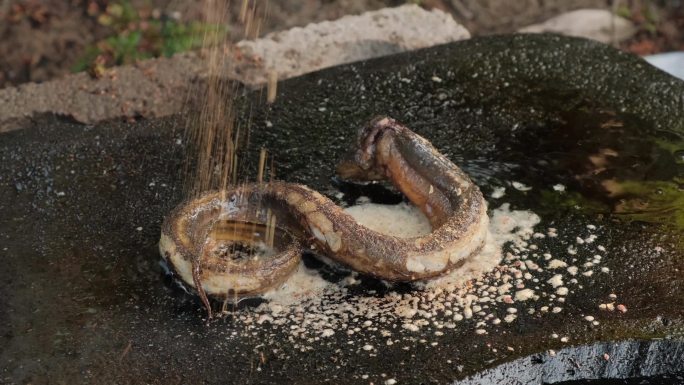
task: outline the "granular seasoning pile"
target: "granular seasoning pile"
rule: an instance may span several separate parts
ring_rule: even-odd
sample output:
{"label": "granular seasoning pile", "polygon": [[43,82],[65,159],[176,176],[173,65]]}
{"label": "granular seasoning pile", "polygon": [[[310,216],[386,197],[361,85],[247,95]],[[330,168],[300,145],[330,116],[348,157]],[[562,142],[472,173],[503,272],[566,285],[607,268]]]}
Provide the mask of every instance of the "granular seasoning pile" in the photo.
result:
{"label": "granular seasoning pile", "polygon": [[[417,343],[437,346],[442,335],[466,321],[476,335],[486,335],[494,324],[511,323],[526,315],[562,312],[566,297],[582,287],[577,277],[609,272],[607,268],[600,266],[605,248],[599,244],[598,228],[588,224],[584,236],[565,240],[556,228],[539,229],[540,217],[529,211],[511,209],[506,202],[490,212],[490,234],[482,253],[459,269],[440,279],[413,285],[411,290],[394,289],[389,283],[383,291],[366,290],[363,294],[351,293],[361,282],[356,273],[351,272],[339,282],[330,282],[321,277],[318,271],[302,265],[282,287],[265,295],[266,302],[257,307],[242,309],[233,314],[234,322],[243,325],[246,332],[259,329],[275,341],[289,340],[294,348],[304,352],[314,349],[321,344],[346,347],[360,353],[375,355],[381,346],[400,344],[406,351]],[[367,203],[346,209],[359,223],[398,236],[408,237],[421,235],[430,231],[429,223],[419,210],[407,204],[391,206]],[[555,255],[547,249],[551,243],[556,251],[563,244],[564,255]],[[587,322],[598,324],[590,315]]]}

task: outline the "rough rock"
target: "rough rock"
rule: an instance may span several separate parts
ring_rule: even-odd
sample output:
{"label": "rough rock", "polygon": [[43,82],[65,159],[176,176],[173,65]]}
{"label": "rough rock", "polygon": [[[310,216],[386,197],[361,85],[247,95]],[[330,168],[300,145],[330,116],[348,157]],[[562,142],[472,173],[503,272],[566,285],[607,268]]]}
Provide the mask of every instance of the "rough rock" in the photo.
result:
{"label": "rough rock", "polygon": [[[556,15],[573,10],[587,8],[609,8],[608,2],[599,0],[520,0],[513,1],[506,0],[450,0],[448,1],[456,12],[454,17],[461,23],[474,35],[511,33],[525,26],[540,22],[551,15]],[[423,3],[428,3],[428,0]]]}
{"label": "rough rock", "polygon": [[605,43],[616,43],[625,40],[633,35],[637,31],[632,22],[614,14],[608,10],[600,9],[581,9],[562,14],[547,20],[541,23],[528,26],[520,29],[519,32],[526,33],[535,33],[552,32],[572,36],[588,38]]}
{"label": "rough rock", "polygon": [[[643,186],[669,206],[683,195],[675,182],[680,140],[684,134],[684,83],[645,64],[640,58],[587,39],[542,35],[519,35],[471,39],[422,51],[332,68],[281,83],[277,101],[265,106],[262,92],[249,93],[237,120],[251,129],[241,169],[253,181],[261,148],[267,148],[279,179],[303,184],[334,197],[338,191],[331,183],[335,164],[347,151],[361,123],[380,113],[392,116],[418,131],[471,175],[495,209],[505,204],[535,213],[541,220],[527,242],[510,244],[511,262],[526,267],[507,280],[534,290],[539,297],[513,303],[498,294],[500,282],[479,280],[476,293],[497,290],[470,318],[455,304],[474,300],[460,294],[418,297],[414,313],[397,315],[397,301],[376,307],[380,298],[419,294],[406,288],[391,295],[385,285],[362,277],[331,306],[295,307],[289,315],[235,311],[205,326],[201,302],[163,279],[157,245],[161,220],[182,198],[185,152],[181,115],[132,123],[110,122],[90,127],[48,117],[40,118],[29,128],[0,135],[0,347],[0,383],[178,383],[347,383],[448,384],[497,365],[522,360],[498,372],[516,380],[574,380],[583,378],[652,375],[681,368],[684,321],[681,294],[684,290],[682,230],[661,222],[676,219],[676,208],[652,210],[656,224],[606,213],[601,202],[621,202],[593,188],[619,174],[638,184],[651,178],[659,184]],[[571,293],[563,297],[545,282],[562,271],[545,267],[547,253],[583,273],[562,272]],[[615,152],[599,172],[586,158],[609,145]],[[508,188],[505,195],[490,199],[494,189],[515,181],[529,189]],[[349,185],[350,203],[371,191]],[[352,302],[362,297],[372,301],[360,307]],[[512,265],[505,265],[501,275],[513,274]],[[624,342],[636,338],[662,342]],[[333,336],[317,334],[331,328]],[[615,302],[613,311],[601,305]],[[593,261],[600,256],[601,271]],[[576,177],[590,173],[591,180]]]}
{"label": "rough rock", "polygon": [[[296,27],[286,31],[270,34],[263,39],[238,43],[239,48],[255,57],[263,58],[264,68],[268,71],[276,71],[281,78],[288,78],[310,72],[315,69],[426,47],[469,38],[470,34],[464,27],[455,22],[451,16],[439,10],[427,11],[423,10],[416,5],[408,5],[396,8],[389,8],[356,16],[346,16],[334,22],[323,22],[302,28]],[[252,81],[265,82],[264,72],[261,70],[261,77],[257,76]]]}
{"label": "rough rock", "polygon": [[[270,72],[277,72],[280,80],[335,65],[469,38],[469,33],[447,14],[437,10],[430,12],[413,5],[370,12],[357,16],[348,16],[332,22],[324,22],[269,35],[257,40],[241,42],[225,49],[229,55],[224,72],[227,77],[254,86],[264,83]],[[135,65],[118,67],[109,71],[99,80],[82,73],[40,84],[30,84],[0,90],[0,132],[16,129],[39,113],[52,113],[68,116],[79,122],[88,123],[122,117],[159,117],[181,111],[186,103],[191,86],[207,75],[202,52],[191,52],[172,57],[144,61]]]}

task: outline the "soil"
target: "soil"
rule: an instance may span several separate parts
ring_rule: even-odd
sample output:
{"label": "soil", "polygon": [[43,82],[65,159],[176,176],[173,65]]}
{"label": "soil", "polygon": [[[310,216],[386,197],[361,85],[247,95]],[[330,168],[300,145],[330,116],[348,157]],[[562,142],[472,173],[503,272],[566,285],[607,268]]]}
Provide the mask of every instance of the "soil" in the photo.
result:
{"label": "soil", "polygon": [[[109,4],[123,2],[110,0],[0,0],[0,88],[28,82],[42,82],[70,73],[89,47],[114,33],[113,29],[97,21]],[[523,26],[544,20],[561,12],[584,7],[607,8],[610,2],[605,0],[521,0],[513,4],[504,0],[421,0],[418,4],[429,9],[436,8],[449,12],[474,35],[512,32]],[[348,14],[357,14],[365,11],[404,4],[409,0],[347,0],[339,1],[317,0],[291,0],[279,2],[265,2],[266,6],[261,11],[266,17],[259,29],[259,34],[305,25],[312,22],[335,19]],[[643,28],[635,38],[623,44],[622,48],[638,54],[646,54],[684,48],[684,11],[677,1],[664,2],[656,11],[659,16],[655,25],[644,17],[644,8],[641,1],[629,1],[632,18]],[[144,9],[188,21],[204,20],[204,3],[211,0],[194,1],[186,0],[127,0],[136,10]],[[238,18],[242,1],[231,1],[231,26]],[[245,38],[239,29],[231,32],[230,38],[235,41]]]}
{"label": "soil", "polygon": [[675,2],[664,7],[661,20],[655,22],[647,20],[645,13],[646,9],[637,7],[631,9],[631,18],[640,28],[639,32],[631,39],[621,44],[621,48],[627,51],[640,55],[649,55],[663,52],[684,50],[684,4],[678,4],[675,7]]}

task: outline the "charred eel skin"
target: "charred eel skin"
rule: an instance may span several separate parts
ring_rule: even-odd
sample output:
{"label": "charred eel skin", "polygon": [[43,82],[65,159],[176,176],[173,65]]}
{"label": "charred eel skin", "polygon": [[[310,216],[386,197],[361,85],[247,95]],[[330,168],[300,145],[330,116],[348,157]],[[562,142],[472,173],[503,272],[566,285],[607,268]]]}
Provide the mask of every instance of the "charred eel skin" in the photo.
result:
{"label": "charred eel skin", "polygon": [[[297,268],[304,245],[315,245],[316,251],[357,271],[389,281],[411,281],[427,279],[444,274],[478,253],[484,244],[488,228],[487,205],[479,189],[463,171],[437,150],[426,140],[391,118],[379,116],[360,129],[353,154],[337,166],[337,173],[342,179],[363,180],[388,180],[427,216],[434,230],[428,235],[412,238],[399,238],[374,231],[361,225],[327,197],[303,185],[281,182],[243,185],[225,190],[207,193],[198,198],[183,202],[167,216],[162,226],[160,249],[162,255],[180,278],[196,289],[208,308],[207,295],[218,297],[243,297],[259,295],[281,284]],[[264,223],[274,217],[282,235],[273,240],[277,253],[271,256],[236,260],[216,255],[209,232],[217,221],[224,220]]]}

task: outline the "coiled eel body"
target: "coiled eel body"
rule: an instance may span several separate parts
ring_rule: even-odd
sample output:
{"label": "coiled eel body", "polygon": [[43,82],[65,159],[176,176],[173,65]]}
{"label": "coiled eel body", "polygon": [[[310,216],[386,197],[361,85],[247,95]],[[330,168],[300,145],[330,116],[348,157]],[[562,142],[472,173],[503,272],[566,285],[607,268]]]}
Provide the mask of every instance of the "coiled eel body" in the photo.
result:
{"label": "coiled eel body", "polygon": [[[488,228],[487,205],[479,189],[464,172],[438,151],[425,139],[389,117],[374,118],[359,131],[355,150],[349,158],[338,165],[337,172],[342,179],[375,180],[387,179],[427,216],[434,230],[428,235],[412,238],[399,238],[374,231],[359,224],[330,199],[303,185],[281,182],[242,185],[231,189],[207,193],[198,198],[183,202],[167,216],[162,226],[160,249],[162,256],[181,279],[196,289],[209,310],[207,295],[218,297],[243,297],[259,295],[281,284],[297,268],[304,246],[314,246],[316,251],[359,272],[390,281],[415,281],[439,276],[453,269],[478,252],[484,244]],[[246,223],[244,231],[233,230],[232,242],[247,241],[254,228],[250,223],[275,223],[279,235],[273,238],[275,254],[257,257],[233,258],[218,252],[218,240],[208,236],[212,228],[222,220]]]}

